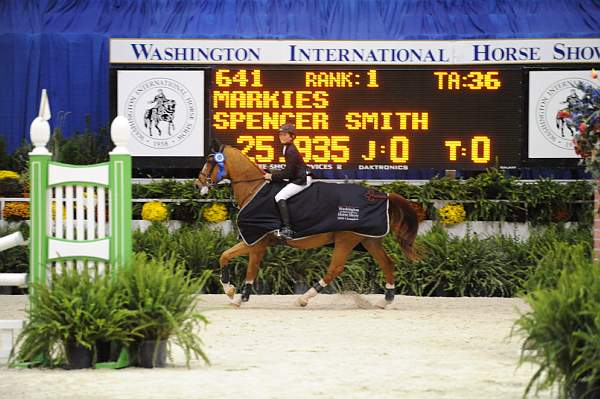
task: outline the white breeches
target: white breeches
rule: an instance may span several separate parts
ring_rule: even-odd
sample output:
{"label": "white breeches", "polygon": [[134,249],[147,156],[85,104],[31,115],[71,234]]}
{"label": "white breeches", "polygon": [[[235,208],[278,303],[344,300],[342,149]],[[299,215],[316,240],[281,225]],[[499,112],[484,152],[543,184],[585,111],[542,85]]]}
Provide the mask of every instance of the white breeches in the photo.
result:
{"label": "white breeches", "polygon": [[307,175],[307,181],[306,185],[300,185],[292,183],[288,183],[275,197],[275,201],[277,202],[281,200],[286,200],[306,189],[310,186],[312,182],[312,177]]}

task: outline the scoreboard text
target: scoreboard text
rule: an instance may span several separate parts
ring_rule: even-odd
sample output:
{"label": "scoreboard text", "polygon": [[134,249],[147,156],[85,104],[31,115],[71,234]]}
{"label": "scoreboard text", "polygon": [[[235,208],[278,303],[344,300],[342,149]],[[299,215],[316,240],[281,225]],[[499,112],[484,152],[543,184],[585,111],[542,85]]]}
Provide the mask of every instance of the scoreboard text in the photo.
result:
{"label": "scoreboard text", "polygon": [[522,125],[521,71],[515,69],[497,70],[472,70],[464,69],[442,70],[355,69],[351,70],[331,70],[234,68],[214,69],[210,105],[212,136],[223,143],[236,146],[258,164],[276,164],[284,162],[281,145],[277,138],[278,127],[287,122],[294,123],[297,130],[296,145],[307,163],[318,169],[391,170],[406,170],[410,168],[479,169],[491,166],[515,167],[520,164]]}

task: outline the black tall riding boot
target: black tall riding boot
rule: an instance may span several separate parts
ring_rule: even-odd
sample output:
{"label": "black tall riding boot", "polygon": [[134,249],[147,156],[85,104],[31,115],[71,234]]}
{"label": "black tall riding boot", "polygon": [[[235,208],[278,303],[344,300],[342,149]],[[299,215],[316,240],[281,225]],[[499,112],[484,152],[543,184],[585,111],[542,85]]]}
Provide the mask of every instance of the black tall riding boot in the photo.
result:
{"label": "black tall riding boot", "polygon": [[277,202],[277,203],[283,225],[283,226],[279,231],[279,237],[282,239],[288,240],[293,238],[294,233],[290,226],[290,219],[288,206],[285,200],[281,200]]}

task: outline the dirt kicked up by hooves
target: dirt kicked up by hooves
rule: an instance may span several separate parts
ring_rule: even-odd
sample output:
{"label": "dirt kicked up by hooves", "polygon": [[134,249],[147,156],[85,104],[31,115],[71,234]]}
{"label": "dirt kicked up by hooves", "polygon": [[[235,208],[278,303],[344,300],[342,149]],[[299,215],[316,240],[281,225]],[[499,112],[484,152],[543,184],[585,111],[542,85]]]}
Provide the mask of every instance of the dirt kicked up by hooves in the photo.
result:
{"label": "dirt kicked up by hooves", "polygon": [[[341,294],[344,297],[346,297],[352,300],[358,308],[363,309],[384,309],[391,303],[382,298],[378,300],[373,304],[361,295],[355,292],[349,291],[351,292],[345,292]],[[305,299],[301,294],[293,302],[293,306],[304,308],[308,306],[309,301]],[[234,298],[230,298],[230,305],[236,308],[240,308],[243,302],[242,301],[241,295],[237,294]]]}

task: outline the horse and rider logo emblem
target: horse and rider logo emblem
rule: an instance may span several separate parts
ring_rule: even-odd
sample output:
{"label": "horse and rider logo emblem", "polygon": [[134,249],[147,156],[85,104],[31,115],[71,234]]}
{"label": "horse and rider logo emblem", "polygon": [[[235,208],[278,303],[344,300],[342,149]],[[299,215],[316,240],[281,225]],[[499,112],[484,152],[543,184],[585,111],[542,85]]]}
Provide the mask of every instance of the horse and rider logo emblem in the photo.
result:
{"label": "horse and rider logo emblem", "polygon": [[596,86],[594,82],[581,78],[567,78],[555,81],[543,91],[538,100],[535,110],[536,114],[535,117],[538,128],[548,142],[557,147],[568,150],[573,149],[573,138],[578,129],[575,123],[577,113],[582,112],[591,100],[591,95],[581,90],[582,84]]}
{"label": "horse and rider logo emblem", "polygon": [[131,91],[126,100],[125,111],[133,136],[137,141],[146,146],[157,149],[173,148],[183,142],[192,132],[198,118],[198,112],[196,102],[192,94],[182,83],[170,78],[153,78],[140,83]]}

